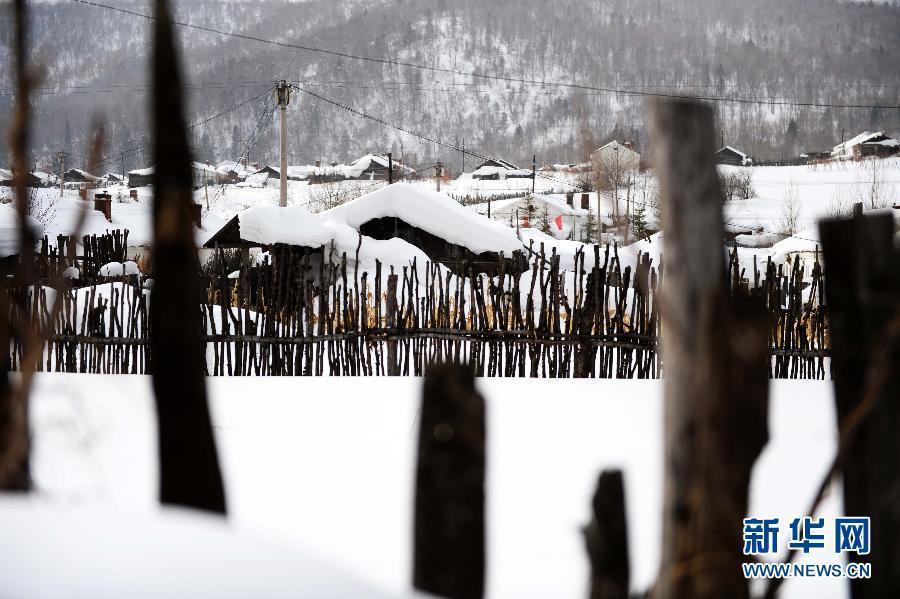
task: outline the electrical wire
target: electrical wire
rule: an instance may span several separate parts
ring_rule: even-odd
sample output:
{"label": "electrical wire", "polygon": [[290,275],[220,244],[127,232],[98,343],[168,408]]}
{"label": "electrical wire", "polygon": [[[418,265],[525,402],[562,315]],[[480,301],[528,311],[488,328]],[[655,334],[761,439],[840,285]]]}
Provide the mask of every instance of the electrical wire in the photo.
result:
{"label": "electrical wire", "polygon": [[[239,39],[310,52],[385,65],[407,67],[422,70],[504,82],[551,87],[561,87],[612,94],[675,99],[687,99],[714,102],[780,106],[787,106],[844,109],[900,109],[900,105],[844,104],[805,102],[796,102],[702,95],[691,96],[678,94],[642,91],[609,86],[598,86],[573,83],[555,82],[463,71],[446,67],[424,65],[400,60],[377,58],[300,44],[271,40],[256,36],[228,31],[172,19],[172,25]],[[117,12],[149,20],[156,20],[155,16],[142,13],[89,0],[72,0],[76,2],[88,6]]]}

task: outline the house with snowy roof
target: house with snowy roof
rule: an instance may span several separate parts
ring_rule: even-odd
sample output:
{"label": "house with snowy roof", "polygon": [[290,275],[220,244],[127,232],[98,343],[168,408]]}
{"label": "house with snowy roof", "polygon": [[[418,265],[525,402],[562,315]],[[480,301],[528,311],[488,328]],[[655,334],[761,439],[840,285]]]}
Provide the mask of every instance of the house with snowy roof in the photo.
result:
{"label": "house with snowy roof", "polygon": [[839,160],[860,160],[871,157],[887,157],[900,152],[900,140],[889,137],[883,131],[873,132],[866,131],[834,147],[831,153],[832,158]]}
{"label": "house with snowy roof", "polygon": [[279,207],[275,206],[259,206],[247,210],[231,218],[203,243],[202,247],[206,249],[239,249],[249,254],[249,250],[256,248],[266,250],[279,246],[288,246],[299,249],[300,254],[321,253],[323,247],[331,241],[333,235],[315,216],[300,206]]}
{"label": "house with snowy roof", "polygon": [[634,148],[631,142],[626,141],[622,143],[614,140],[602,146],[590,154],[591,163],[595,165],[602,165],[605,170],[616,170],[620,172],[627,171],[635,171],[640,168],[641,156]]}
{"label": "house with snowy roof", "polygon": [[[216,168],[210,165],[194,161],[191,164],[192,187],[197,188],[206,185],[213,185],[221,181],[217,176]],[[128,185],[131,187],[140,187],[152,185],[155,171],[155,167],[151,166],[146,168],[133,170],[128,172]]]}
{"label": "house with snowy roof", "polygon": [[421,250],[432,262],[465,272],[470,268],[475,272],[496,273],[502,265],[509,271],[524,268],[523,246],[515,234],[515,230],[466,208],[446,195],[424,187],[401,182],[375,191],[319,214],[324,225],[337,229],[348,226],[364,237],[379,240],[400,240]]}
{"label": "house with snowy roof", "polygon": [[63,174],[64,183],[87,184],[93,184],[101,182],[101,177],[93,175],[81,169],[71,168]]}
{"label": "house with snowy roof", "polygon": [[511,178],[532,178],[532,171],[526,169],[522,169],[515,165],[507,161],[500,159],[489,159],[482,163],[472,172],[472,179],[491,180],[499,180]]}
{"label": "house with snowy roof", "polygon": [[386,155],[368,154],[359,158],[346,167],[345,174],[345,179],[368,180],[388,180],[389,169],[393,169],[393,174],[394,180],[408,177],[416,172],[415,170],[395,160],[389,161]]}
{"label": "house with snowy roof", "polygon": [[750,166],[754,161],[745,153],[730,146],[725,146],[717,151],[715,155],[717,163],[722,164],[736,166]]}

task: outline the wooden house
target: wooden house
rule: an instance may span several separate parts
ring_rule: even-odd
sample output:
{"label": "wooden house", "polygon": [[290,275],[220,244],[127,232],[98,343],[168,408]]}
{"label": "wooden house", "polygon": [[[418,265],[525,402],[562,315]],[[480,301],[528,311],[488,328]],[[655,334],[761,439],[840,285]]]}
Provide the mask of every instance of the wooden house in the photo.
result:
{"label": "wooden house", "polygon": [[717,151],[715,155],[717,163],[722,164],[736,166],[748,166],[753,163],[752,159],[748,157],[748,155],[730,146],[725,146]]}
{"label": "wooden house", "polygon": [[511,178],[531,178],[533,174],[531,170],[522,169],[507,161],[500,159],[489,159],[479,165],[472,173],[472,178],[482,180],[499,180]]}
{"label": "wooden house", "polygon": [[894,139],[886,135],[883,131],[873,132],[866,131],[834,147],[831,153],[832,158],[840,160],[861,160],[872,157],[877,158],[889,157],[900,152],[900,140]]}

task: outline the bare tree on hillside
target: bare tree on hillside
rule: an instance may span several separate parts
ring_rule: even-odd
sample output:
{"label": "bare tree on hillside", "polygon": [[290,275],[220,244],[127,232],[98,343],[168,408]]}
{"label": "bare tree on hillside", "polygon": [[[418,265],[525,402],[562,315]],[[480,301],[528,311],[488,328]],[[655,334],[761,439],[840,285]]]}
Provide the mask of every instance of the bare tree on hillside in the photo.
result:
{"label": "bare tree on hillside", "polygon": [[794,234],[798,231],[798,227],[801,210],[798,191],[796,187],[792,182],[785,191],[784,193],[781,211],[781,217],[780,221],[782,233],[789,236]]}

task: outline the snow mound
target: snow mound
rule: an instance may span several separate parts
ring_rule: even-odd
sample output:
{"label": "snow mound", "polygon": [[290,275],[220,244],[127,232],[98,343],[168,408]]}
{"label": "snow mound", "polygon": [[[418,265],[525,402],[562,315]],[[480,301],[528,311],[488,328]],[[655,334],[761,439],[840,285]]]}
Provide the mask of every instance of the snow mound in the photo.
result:
{"label": "snow mound", "polygon": [[462,246],[477,254],[485,252],[503,252],[510,254],[514,251],[523,249],[513,230],[498,222],[493,221],[464,207],[444,194],[406,183],[398,183],[380,189],[347,203],[324,212],[319,215],[323,222],[332,221],[348,225],[355,229],[372,220],[385,217],[394,217],[454,244]]}
{"label": "snow mound", "polygon": [[266,245],[278,243],[311,247],[320,247],[331,241],[331,234],[313,214],[299,206],[284,207],[268,206],[261,206],[245,211],[239,215],[240,235],[242,239]]}
{"label": "snow mound", "polygon": [[139,269],[136,263],[132,261],[127,261],[125,262],[111,262],[106,264],[99,269],[99,275],[103,277],[112,277],[130,275],[137,275],[141,274]]}
{"label": "snow mound", "polygon": [[225,519],[186,509],[164,508],[152,515],[136,515],[95,508],[60,508],[21,498],[0,499],[3,515],[0,520],[5,546],[10,549],[0,561],[0,577],[4,582],[4,595],[20,597],[266,597],[363,597],[384,598],[392,596],[366,584],[319,557],[292,545],[238,532]]}
{"label": "snow mound", "polygon": [[[0,204],[0,258],[4,258],[9,256],[18,254],[20,251],[19,228],[19,214],[12,204]],[[27,221],[35,233],[40,233],[42,227],[37,221],[29,216]]]}

